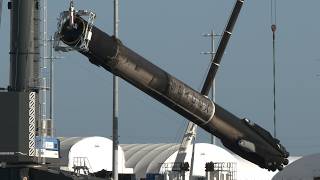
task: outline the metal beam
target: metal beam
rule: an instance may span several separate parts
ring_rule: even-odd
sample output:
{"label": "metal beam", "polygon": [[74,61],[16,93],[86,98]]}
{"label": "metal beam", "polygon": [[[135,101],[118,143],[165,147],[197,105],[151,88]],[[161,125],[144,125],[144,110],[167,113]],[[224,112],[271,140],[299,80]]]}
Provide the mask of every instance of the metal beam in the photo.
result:
{"label": "metal beam", "polygon": [[209,70],[203,87],[201,91],[201,94],[206,95],[208,95],[209,92],[216,74],[218,69],[220,65],[221,60],[230,38],[232,34],[233,29],[241,9],[243,4],[244,0],[237,0],[234,7],[224,32],[221,39],[217,50]]}

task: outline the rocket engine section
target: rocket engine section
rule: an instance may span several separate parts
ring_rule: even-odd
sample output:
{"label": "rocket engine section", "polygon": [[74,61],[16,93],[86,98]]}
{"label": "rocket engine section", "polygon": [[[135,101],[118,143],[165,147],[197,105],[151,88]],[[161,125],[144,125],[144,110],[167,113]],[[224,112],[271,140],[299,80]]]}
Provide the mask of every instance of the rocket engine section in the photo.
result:
{"label": "rocket engine section", "polygon": [[263,168],[274,171],[277,169],[281,170],[283,166],[288,164],[288,159],[289,154],[277,139],[273,138],[270,133],[246,119],[240,119],[213,102],[209,99],[153,64],[141,56],[125,46],[117,39],[105,33],[78,15],[73,21],[74,25],[70,27],[70,18],[64,18],[60,23],[56,38],[60,40],[67,45],[78,51],[87,57],[91,63],[101,67],[125,80],[134,86],[181,115],[204,129],[210,133],[220,138],[224,145],[235,153]]}

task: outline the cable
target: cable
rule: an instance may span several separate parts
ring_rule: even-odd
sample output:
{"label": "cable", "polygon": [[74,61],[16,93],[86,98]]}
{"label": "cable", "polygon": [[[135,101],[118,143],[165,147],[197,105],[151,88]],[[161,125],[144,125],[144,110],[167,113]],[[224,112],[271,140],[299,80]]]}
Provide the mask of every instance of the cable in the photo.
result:
{"label": "cable", "polygon": [[276,137],[276,65],[276,48],[275,44],[276,38],[277,20],[277,15],[276,13],[277,9],[276,0],[271,0],[271,22],[272,38],[272,42],[273,50],[272,48],[273,54],[273,117],[274,133],[274,137]]}
{"label": "cable", "polygon": [[270,21],[271,19],[271,24],[277,24],[277,0],[271,0],[271,9],[270,16],[271,14]]}

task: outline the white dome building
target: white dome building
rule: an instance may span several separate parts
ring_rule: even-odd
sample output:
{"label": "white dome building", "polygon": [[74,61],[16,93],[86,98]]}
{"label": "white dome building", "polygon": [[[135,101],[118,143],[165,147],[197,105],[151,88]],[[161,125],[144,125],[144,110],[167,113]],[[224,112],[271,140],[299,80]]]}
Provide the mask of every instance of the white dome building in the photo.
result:
{"label": "white dome building", "polygon": [[238,180],[271,180],[272,178],[278,171],[272,172],[274,171],[269,171],[265,169],[261,168],[255,164],[252,163],[240,157],[241,156],[234,155],[236,158],[238,163],[237,166],[237,172]]}
{"label": "white dome building", "polygon": [[[280,173],[286,170],[286,168],[290,166],[290,164],[294,162],[298,159],[301,157],[290,157],[288,158],[289,162],[289,165],[285,167],[283,171],[279,171],[277,170],[273,172],[274,171],[269,171],[258,166],[240,157],[241,156],[234,155],[236,158],[238,163],[237,166],[237,174],[238,180],[272,180],[275,175]],[[278,179],[281,180],[286,180],[284,179]]]}
{"label": "white dome building", "polygon": [[[135,174],[137,179],[144,178],[149,174],[164,174],[172,170],[173,164],[177,155],[179,146],[178,144],[137,144],[131,145],[127,144],[122,146],[125,154],[126,163],[126,167],[133,168]],[[194,157],[193,176],[201,177],[205,177],[205,164],[208,162],[217,162],[236,163],[237,159],[230,153],[222,148],[211,144],[201,143],[196,143],[195,148]],[[187,147],[187,153],[185,158],[185,162],[191,163],[192,150],[192,146]],[[186,180],[189,176],[189,173],[186,173]]]}
{"label": "white dome building", "polygon": [[[84,165],[88,167],[90,172],[97,172],[103,169],[108,171],[112,171],[112,150],[113,144],[111,140],[107,138],[101,137],[88,137],[84,138],[80,137],[73,137],[71,138],[66,138],[61,140],[61,144],[60,155],[61,155],[60,162],[61,169],[69,171],[74,171],[74,166],[84,166]],[[119,173],[128,174],[133,174],[132,169],[129,169],[124,166],[125,162],[124,153],[121,147],[119,145],[118,152],[118,159],[119,163],[118,164]]]}
{"label": "white dome building", "polygon": [[[194,162],[192,172],[193,177],[202,179],[206,176],[205,165],[207,162],[211,162],[223,164],[232,164],[230,171],[234,175],[237,180],[288,180],[293,177],[311,177],[310,174],[314,175],[320,172],[320,154],[304,158],[295,162],[300,157],[289,157],[290,164],[281,172],[273,172],[263,169],[252,163],[239,157],[220,147],[212,144],[202,143],[195,143]],[[172,172],[172,167],[178,152],[179,144],[121,144],[118,149],[118,169],[120,174],[135,174],[136,179],[146,178],[152,180],[161,175],[164,178],[174,177],[178,176]],[[61,140],[61,156],[60,163],[61,169],[69,171],[74,171],[74,166],[86,164],[89,168],[91,172],[96,172],[102,170],[112,171],[112,140],[102,137],[91,137],[83,138],[75,137]],[[188,146],[185,161],[191,164],[192,150],[192,146]],[[189,170],[185,175],[185,179],[189,180]]]}
{"label": "white dome building", "polygon": [[273,180],[320,180],[320,154],[312,154],[314,155],[310,155],[302,157],[301,158],[297,157],[295,161],[287,166],[284,170],[276,174],[272,179]]}
{"label": "white dome building", "polygon": [[[171,170],[177,154],[179,146],[178,144],[124,144],[119,146],[118,151],[118,167],[119,173],[126,174],[135,174],[137,179],[146,178],[146,174],[163,174]],[[84,138],[80,137],[74,137],[70,138],[62,138],[61,143],[60,156],[61,154],[60,163],[61,169],[69,171],[74,171],[75,166],[85,165],[88,166],[90,172],[96,172],[104,169],[108,171],[112,171],[112,140],[102,137],[88,137]],[[215,145],[202,143],[195,144],[193,176],[205,177],[205,164],[208,162],[229,162],[236,163],[237,159],[227,151]],[[187,147],[187,153],[185,161],[191,164],[192,146]],[[185,177],[189,177],[188,172]]]}

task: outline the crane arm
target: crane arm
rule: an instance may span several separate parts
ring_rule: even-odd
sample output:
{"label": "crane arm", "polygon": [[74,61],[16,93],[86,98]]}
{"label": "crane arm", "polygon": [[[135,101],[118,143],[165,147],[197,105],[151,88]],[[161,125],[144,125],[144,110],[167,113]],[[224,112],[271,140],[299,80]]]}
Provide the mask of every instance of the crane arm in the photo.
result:
{"label": "crane arm", "polygon": [[178,152],[173,165],[172,170],[175,171],[181,171],[182,169],[183,164],[184,164],[187,153],[187,149],[192,143],[195,138],[196,135],[197,125],[195,124],[191,121],[189,121],[184,135],[179,147]]}
{"label": "crane arm", "polygon": [[[275,139],[264,129],[246,119],[241,119],[224,109],[217,104],[166,72],[125,46],[117,39],[105,33],[79,16],[75,16],[74,21],[74,25],[70,28],[70,23],[68,18],[61,21],[56,37],[67,45],[75,49],[88,58],[90,62],[105,69],[110,72],[120,77],[134,86],[165,105],[202,128],[221,139],[222,143],[233,152],[263,168],[270,170],[282,169],[284,165],[288,164],[288,159],[289,154],[276,138]],[[90,32],[87,32],[89,28]]]}
{"label": "crane arm", "polygon": [[215,54],[208,72],[203,86],[201,92],[201,94],[206,95],[208,95],[214,79],[219,67],[220,67],[220,63],[232,33],[233,29],[238,17],[242,7],[244,0],[236,0],[236,2],[233,9],[228,21],[223,34],[219,43],[219,45]]}
{"label": "crane arm", "polygon": [[[201,92],[202,95],[208,96],[209,92],[218,69],[220,65],[221,60],[228,43],[232,33],[235,24],[242,7],[244,0],[236,0],[235,4],[230,16],[222,37],[219,44],[217,52],[216,52],[211,64],[204,83]],[[180,145],[175,161],[173,168],[175,170],[179,170],[179,166],[184,162],[186,155],[186,149],[191,143],[196,133],[196,128],[197,126],[191,122],[189,122],[187,127],[186,132]]]}

